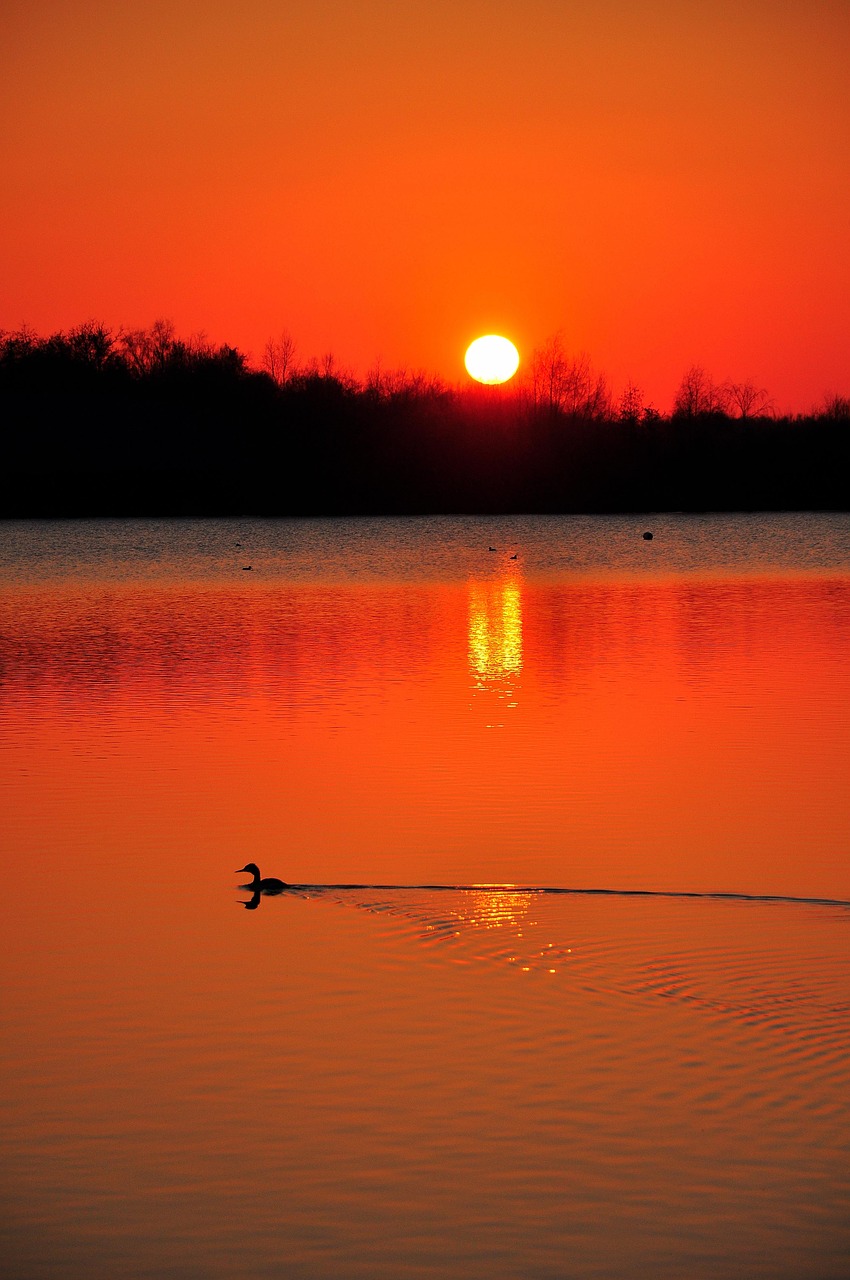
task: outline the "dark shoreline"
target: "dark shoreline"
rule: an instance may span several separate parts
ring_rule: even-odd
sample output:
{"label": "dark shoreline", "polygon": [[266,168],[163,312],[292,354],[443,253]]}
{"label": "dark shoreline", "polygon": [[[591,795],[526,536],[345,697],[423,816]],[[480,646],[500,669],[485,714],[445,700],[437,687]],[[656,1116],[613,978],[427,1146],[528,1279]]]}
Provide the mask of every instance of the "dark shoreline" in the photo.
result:
{"label": "dark shoreline", "polygon": [[66,336],[6,335],[0,343],[0,518],[285,516],[392,516],[444,514],[620,514],[645,512],[850,511],[850,400],[837,396],[806,416],[734,416],[697,396],[666,417],[634,400],[615,406],[592,379],[570,398],[571,382],[526,384],[511,388],[449,387],[422,375],[385,375],[364,384],[328,368],[309,367],[280,380],[250,367],[233,348],[194,348],[170,338],[137,357],[133,346],[92,325]]}

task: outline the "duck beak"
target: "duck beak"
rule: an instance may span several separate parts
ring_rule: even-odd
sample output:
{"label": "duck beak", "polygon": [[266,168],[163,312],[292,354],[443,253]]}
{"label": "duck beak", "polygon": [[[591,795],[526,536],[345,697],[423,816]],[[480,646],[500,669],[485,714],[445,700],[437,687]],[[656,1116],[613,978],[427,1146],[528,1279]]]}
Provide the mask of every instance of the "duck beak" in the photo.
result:
{"label": "duck beak", "polygon": [[247,871],[247,867],[244,867],[239,869],[238,868],[234,874],[239,874],[243,872]]}

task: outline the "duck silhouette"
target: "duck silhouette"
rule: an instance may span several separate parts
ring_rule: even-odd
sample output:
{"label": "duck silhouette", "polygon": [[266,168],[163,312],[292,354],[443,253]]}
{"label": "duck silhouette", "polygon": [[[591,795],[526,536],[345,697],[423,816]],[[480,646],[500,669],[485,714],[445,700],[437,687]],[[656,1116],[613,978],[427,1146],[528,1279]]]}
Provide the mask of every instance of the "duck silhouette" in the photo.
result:
{"label": "duck silhouette", "polygon": [[264,894],[271,895],[280,894],[289,887],[285,882],[273,877],[261,878],[259,868],[255,863],[249,863],[235,873],[248,872],[253,875],[253,881],[249,884],[239,887],[251,890],[256,895]]}

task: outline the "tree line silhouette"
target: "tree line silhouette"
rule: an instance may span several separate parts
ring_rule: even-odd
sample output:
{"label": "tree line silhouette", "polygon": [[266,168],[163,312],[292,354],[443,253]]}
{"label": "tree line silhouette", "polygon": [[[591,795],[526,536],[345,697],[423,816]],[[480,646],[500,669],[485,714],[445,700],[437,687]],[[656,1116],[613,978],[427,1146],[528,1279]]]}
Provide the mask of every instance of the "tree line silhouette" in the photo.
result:
{"label": "tree line silhouette", "polygon": [[686,371],[669,415],[647,404],[639,388],[630,383],[616,401],[586,355],[570,355],[558,334],[534,352],[522,377],[505,387],[451,386],[423,372],[374,368],[360,381],[329,356],[300,363],[293,336],[286,332],[267,343],[259,369],[234,347],[178,337],[170,323],[161,320],[146,330],[119,330],[91,322],[44,338],[28,330],[0,334],[0,416],[4,461],[0,478],[0,516],[106,515],[297,515],[516,512],[591,512],[663,510],[847,509],[850,468],[850,398],[834,395],[808,415],[778,415],[766,390],[751,382],[717,384],[700,366]]}

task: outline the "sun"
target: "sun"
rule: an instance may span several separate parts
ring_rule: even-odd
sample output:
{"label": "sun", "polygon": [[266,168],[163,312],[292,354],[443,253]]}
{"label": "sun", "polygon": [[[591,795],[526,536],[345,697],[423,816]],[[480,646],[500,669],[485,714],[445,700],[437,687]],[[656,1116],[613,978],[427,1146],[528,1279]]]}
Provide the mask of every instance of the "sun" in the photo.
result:
{"label": "sun", "polygon": [[472,378],[479,382],[492,385],[506,382],[515,374],[519,365],[519,353],[513,343],[505,337],[493,334],[489,334],[478,338],[471,343],[465,354],[465,367]]}

